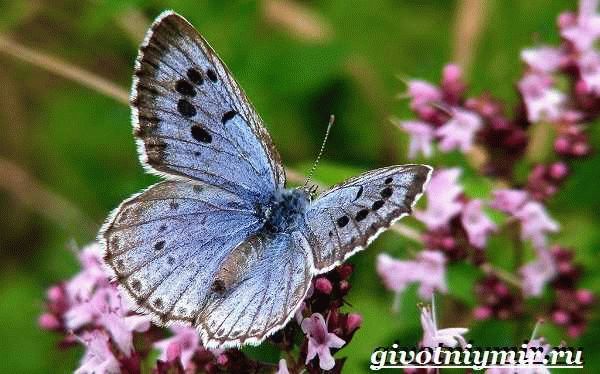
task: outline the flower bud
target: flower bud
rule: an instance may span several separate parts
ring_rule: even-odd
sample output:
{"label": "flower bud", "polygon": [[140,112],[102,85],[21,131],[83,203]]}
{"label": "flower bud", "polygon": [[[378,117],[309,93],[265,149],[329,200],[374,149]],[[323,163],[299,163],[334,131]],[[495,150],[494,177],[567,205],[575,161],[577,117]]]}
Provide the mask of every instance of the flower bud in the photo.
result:
{"label": "flower bud", "polygon": [[322,293],[327,295],[331,294],[332,290],[333,287],[331,283],[327,278],[324,277],[320,277],[315,280],[315,289]]}

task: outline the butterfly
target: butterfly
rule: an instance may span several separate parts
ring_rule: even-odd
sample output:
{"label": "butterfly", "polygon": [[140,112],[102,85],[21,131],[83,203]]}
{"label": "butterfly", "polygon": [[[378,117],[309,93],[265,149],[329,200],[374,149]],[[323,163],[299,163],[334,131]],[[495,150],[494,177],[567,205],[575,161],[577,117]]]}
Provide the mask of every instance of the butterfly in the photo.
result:
{"label": "butterfly", "polygon": [[154,21],[138,52],[131,94],[132,120],[140,158],[145,169],[166,179],[126,200],[109,215],[98,236],[104,247],[104,261],[123,293],[129,296],[140,312],[148,313],[158,325],[183,324],[196,326],[205,347],[229,347],[259,343],[288,323],[307,294],[314,276],[330,270],[367,245],[394,222],[408,214],[422,193],[432,169],[424,165],[391,166],[370,171],[339,184],[315,199],[306,188],[285,189],[285,172],[280,158],[262,121],[224,64],[194,27],[178,14],[166,10]]}

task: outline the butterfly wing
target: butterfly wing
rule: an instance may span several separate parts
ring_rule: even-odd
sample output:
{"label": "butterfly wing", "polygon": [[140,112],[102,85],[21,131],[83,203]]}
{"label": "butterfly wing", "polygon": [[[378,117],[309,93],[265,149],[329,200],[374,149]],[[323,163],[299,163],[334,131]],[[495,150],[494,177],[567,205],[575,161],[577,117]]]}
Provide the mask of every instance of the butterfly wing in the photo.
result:
{"label": "butterfly wing", "polygon": [[167,177],[175,176],[189,178],[224,187],[241,195],[261,198],[270,197],[274,191],[285,184],[284,171],[278,154],[260,118],[227,68],[200,34],[182,17],[169,11],[160,15],[154,22],[141,47],[136,61],[135,74],[131,95],[135,133],[142,162],[151,171]]}
{"label": "butterfly wing", "polygon": [[418,165],[405,165],[388,167],[370,171],[348,180],[326,192],[311,204],[305,215],[306,224],[305,233],[313,252],[314,265],[318,273],[325,272],[338,265],[357,251],[363,249],[381,232],[397,220],[412,212],[412,207],[421,195],[432,170],[430,166]]}
{"label": "butterfly wing", "polygon": [[175,321],[193,322],[207,294],[214,275],[229,251],[258,229],[259,223],[253,215],[253,208],[243,199],[220,188],[179,181],[164,181],[125,201],[116,209],[100,232],[100,239],[105,247],[105,261],[122,288],[143,311],[152,315],[159,324]]}
{"label": "butterfly wing", "polygon": [[304,298],[310,286],[313,272],[311,253],[305,238],[301,235],[295,234],[280,234],[263,240],[259,245],[263,247],[263,254],[252,266],[238,285],[222,295],[214,292],[209,298],[195,321],[205,344],[209,347],[224,347],[239,346],[243,344],[258,344],[265,338],[283,327],[292,317]]}
{"label": "butterfly wing", "polygon": [[[247,201],[218,187],[179,181],[166,181],[157,184],[122,203],[111,216],[101,231],[100,238],[105,247],[105,262],[123,290],[142,311],[153,316],[156,323],[161,325],[178,322],[197,326],[205,345],[213,347],[237,346],[246,343],[258,343],[285,324],[303,299],[310,285],[312,274],[312,255],[305,238],[300,235],[277,235],[273,237],[256,239],[256,233],[261,224],[254,215],[254,211]],[[249,240],[254,238],[250,246],[261,255],[250,265],[244,264],[244,275],[224,293],[214,290],[213,285],[229,255]]]}

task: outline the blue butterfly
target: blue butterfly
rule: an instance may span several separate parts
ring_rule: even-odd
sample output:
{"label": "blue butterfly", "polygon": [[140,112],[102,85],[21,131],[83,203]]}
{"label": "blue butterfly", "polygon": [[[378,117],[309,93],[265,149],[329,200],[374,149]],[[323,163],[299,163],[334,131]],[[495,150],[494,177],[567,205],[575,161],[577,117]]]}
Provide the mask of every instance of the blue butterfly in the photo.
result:
{"label": "blue butterfly", "polygon": [[336,186],[312,201],[310,192],[303,188],[285,189],[285,169],[262,121],[229,71],[201,35],[181,16],[167,10],[154,21],[139,50],[131,94],[132,118],[141,162],[147,170],[166,179],[127,199],[109,217],[98,235],[105,248],[105,261],[122,289],[142,311],[151,315],[155,323],[162,325],[178,323],[196,326],[206,347],[228,347],[259,343],[288,322],[308,292],[313,276],[330,270],[367,245],[392,223],[410,213],[431,173],[431,168],[423,165],[392,166],[370,171]]}

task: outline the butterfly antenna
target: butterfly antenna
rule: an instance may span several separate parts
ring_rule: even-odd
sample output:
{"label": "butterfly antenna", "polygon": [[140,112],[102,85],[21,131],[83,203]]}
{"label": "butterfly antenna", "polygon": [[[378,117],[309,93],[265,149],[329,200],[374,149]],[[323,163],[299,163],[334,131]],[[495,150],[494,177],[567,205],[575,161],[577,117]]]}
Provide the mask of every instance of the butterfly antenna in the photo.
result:
{"label": "butterfly antenna", "polygon": [[335,121],[335,116],[331,113],[329,120],[325,136],[321,145],[321,147],[317,157],[311,168],[305,181],[302,187],[306,187],[307,185],[310,181],[318,163],[319,163],[321,157],[324,151],[327,140],[332,126]]}

